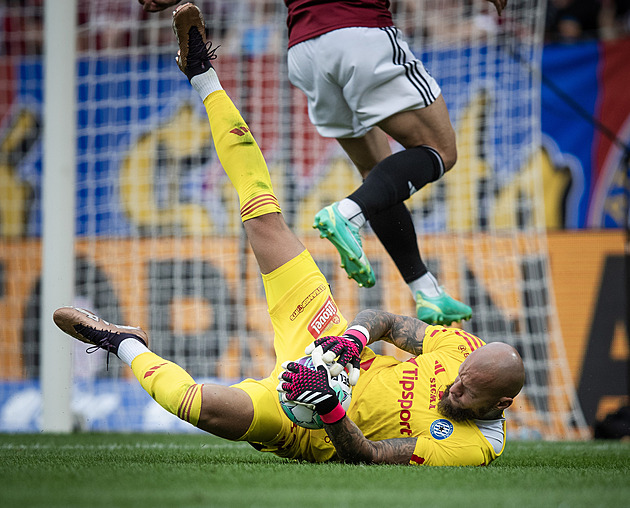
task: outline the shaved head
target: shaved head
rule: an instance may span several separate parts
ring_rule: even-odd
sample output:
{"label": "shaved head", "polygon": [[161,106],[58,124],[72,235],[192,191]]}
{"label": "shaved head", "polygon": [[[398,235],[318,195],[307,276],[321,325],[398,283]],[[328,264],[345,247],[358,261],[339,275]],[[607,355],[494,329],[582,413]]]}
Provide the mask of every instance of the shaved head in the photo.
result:
{"label": "shaved head", "polygon": [[511,405],[515,396],[519,393],[523,386],[525,378],[525,373],[522,360],[516,349],[506,343],[494,342],[485,345],[472,352],[460,366],[458,375],[452,384],[447,386],[438,405],[438,410],[445,416],[455,421],[461,421],[472,418],[485,419],[495,419],[501,417],[502,411]]}
{"label": "shaved head", "polygon": [[523,386],[525,378],[525,372],[522,360],[515,348],[508,344],[501,342],[491,342],[471,353],[465,362],[468,363],[468,368],[480,375],[482,387],[498,397],[514,397],[519,393]]}

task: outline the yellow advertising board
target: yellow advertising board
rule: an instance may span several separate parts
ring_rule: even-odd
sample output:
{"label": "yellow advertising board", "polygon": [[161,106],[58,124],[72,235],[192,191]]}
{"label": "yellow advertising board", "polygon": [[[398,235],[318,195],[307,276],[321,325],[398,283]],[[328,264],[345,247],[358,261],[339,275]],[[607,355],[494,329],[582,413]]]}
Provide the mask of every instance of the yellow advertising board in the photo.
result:
{"label": "yellow advertising board", "polygon": [[[627,401],[627,368],[629,352],[626,324],[627,311],[625,294],[624,233],[620,231],[585,232],[558,232],[548,233],[549,261],[557,319],[562,336],[568,369],[589,423]],[[126,323],[151,328],[149,308],[156,303],[149,297],[154,288],[150,266],[173,260],[193,260],[211,265],[221,276],[230,293],[244,296],[246,329],[254,338],[249,353],[257,358],[246,375],[263,376],[273,363],[272,334],[255,260],[242,238],[172,239],[79,239],[76,245],[77,257],[99,272],[101,279],[108,283],[120,309],[120,315]],[[17,380],[27,377],[25,341],[30,326],[28,310],[36,302],[41,265],[39,240],[4,240],[0,249],[0,334],[3,339],[0,348],[0,379]],[[408,291],[389,258],[374,238],[366,238],[366,250],[379,271],[378,292],[362,293],[338,266],[337,254],[328,244],[311,235],[305,243],[328,278],[341,311],[349,318],[363,306],[380,305],[396,313],[414,314],[414,307]],[[175,332],[202,333],[213,328],[213,299],[185,295],[169,298],[159,312],[168,314],[167,324]],[[464,240],[464,251],[472,267],[480,246],[493,249],[493,267],[478,268],[477,278],[487,280],[487,292],[498,291],[495,280],[514,280],[514,264],[509,261],[510,239],[478,242],[472,236]],[[235,379],[243,372],[238,366],[241,356],[239,341],[232,341],[220,352],[216,376]],[[460,264],[455,260],[444,259],[441,264],[440,277],[449,281],[449,288],[460,288]],[[508,290],[495,299],[502,312],[511,314],[523,303],[517,290]],[[450,239],[435,235],[422,237],[423,253],[429,257],[438,253]],[[387,345],[383,353],[398,354]],[[197,319],[185,319],[192,313]]]}

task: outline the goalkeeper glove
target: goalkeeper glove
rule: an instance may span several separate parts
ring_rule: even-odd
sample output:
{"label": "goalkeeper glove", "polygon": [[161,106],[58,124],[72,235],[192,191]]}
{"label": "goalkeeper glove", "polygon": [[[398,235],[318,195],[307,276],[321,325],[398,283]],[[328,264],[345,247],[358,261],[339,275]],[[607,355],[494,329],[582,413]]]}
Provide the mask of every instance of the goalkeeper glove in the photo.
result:
{"label": "goalkeeper glove", "polygon": [[313,364],[315,370],[295,362],[286,362],[281,365],[285,370],[278,376],[281,381],[277,388],[283,401],[292,401],[312,407],[317,411],[323,423],[328,424],[336,423],[345,416],[345,411],[339,402],[337,394],[331,386],[331,376],[328,369],[321,359],[313,358]]}
{"label": "goalkeeper glove", "polygon": [[337,361],[330,366],[330,372],[331,376],[335,377],[342,371],[344,367],[348,370],[349,382],[352,386],[356,385],[360,372],[360,357],[361,353],[368,341],[369,337],[369,333],[365,327],[361,326],[355,326],[347,329],[343,336],[327,336],[318,339],[305,348],[305,353],[311,355],[314,362],[316,357],[329,364],[337,358]]}

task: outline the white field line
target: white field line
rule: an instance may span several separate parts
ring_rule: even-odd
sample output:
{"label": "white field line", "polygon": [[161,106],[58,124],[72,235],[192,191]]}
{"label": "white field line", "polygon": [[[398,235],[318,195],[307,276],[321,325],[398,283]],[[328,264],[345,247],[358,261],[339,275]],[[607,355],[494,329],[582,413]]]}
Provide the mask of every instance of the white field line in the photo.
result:
{"label": "white field line", "polygon": [[51,444],[29,444],[31,445],[7,443],[0,445],[0,450],[84,450],[159,450],[163,449],[174,450],[194,450],[211,449],[215,450],[228,449],[232,449],[235,447],[248,447],[249,445],[243,442],[235,443],[191,445],[183,445],[159,443],[114,444],[89,445],[79,444],[72,445],[72,444],[61,445]]}

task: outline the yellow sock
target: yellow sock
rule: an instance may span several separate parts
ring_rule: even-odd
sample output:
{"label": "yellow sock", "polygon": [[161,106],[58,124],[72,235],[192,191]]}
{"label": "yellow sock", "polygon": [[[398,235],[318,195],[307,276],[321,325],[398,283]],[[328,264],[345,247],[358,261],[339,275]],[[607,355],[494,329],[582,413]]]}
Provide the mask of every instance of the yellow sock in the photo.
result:
{"label": "yellow sock", "polygon": [[224,90],[218,90],[211,93],[205,98],[204,103],[210,123],[213,138],[219,159],[223,167],[239,195],[241,217],[243,221],[269,213],[280,213],[281,209],[274,194],[267,166],[263,156],[249,128]]}
{"label": "yellow sock", "polygon": [[144,389],[164,408],[181,419],[196,426],[200,416],[202,393],[202,385],[196,384],[192,377],[182,368],[175,364],[165,360],[151,352],[139,354],[132,362],[131,367],[134,374]]}

